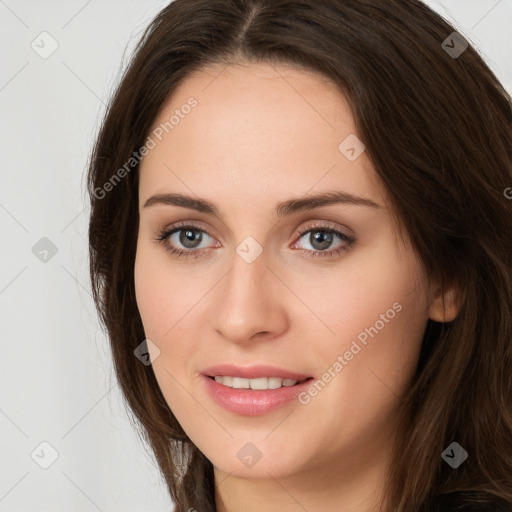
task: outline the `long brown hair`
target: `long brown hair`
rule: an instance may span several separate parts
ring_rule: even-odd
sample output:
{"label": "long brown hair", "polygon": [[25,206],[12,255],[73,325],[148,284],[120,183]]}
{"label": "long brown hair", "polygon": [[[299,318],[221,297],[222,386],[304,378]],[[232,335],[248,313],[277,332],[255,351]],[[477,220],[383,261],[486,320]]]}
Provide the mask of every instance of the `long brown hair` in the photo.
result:
{"label": "long brown hair", "polygon": [[[134,269],[138,223],[138,154],[163,103],[187,76],[211,63],[262,62],[290,64],[319,73],[336,84],[352,105],[356,126],[367,153],[390,196],[395,214],[405,227],[430,276],[457,286],[461,303],[459,315],[451,323],[428,322],[413,386],[400,402],[398,441],[389,476],[388,497],[398,512],[443,511],[465,504],[512,504],[512,201],[510,195],[512,184],[512,105],[510,96],[470,43],[465,50],[453,27],[419,0],[175,0],[158,14],[145,31],[109,105],[90,159],[88,186],[91,204],[89,233],[91,278],[95,303],[110,340],[117,377],[126,400],[156,458],[178,512],[193,508],[201,512],[216,511],[213,465],[191,442],[167,405],[150,366],[142,365],[133,352],[146,337],[135,300]],[[440,455],[454,441],[468,451],[468,460],[453,470]]]}

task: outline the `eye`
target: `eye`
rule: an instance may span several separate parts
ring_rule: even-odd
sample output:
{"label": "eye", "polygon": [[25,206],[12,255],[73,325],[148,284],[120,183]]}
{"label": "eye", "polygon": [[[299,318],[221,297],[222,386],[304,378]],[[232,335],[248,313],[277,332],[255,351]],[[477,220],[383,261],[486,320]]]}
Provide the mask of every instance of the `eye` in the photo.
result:
{"label": "eye", "polygon": [[199,249],[202,242],[204,242],[204,239],[210,236],[205,232],[197,228],[191,226],[185,229],[174,230],[169,236],[169,240],[173,245],[177,244],[181,245],[186,249]]}
{"label": "eye", "polygon": [[171,230],[164,229],[157,236],[156,240],[163,245],[166,250],[179,257],[196,257],[201,255],[208,247],[200,247],[206,238],[213,238],[203,229],[196,225],[184,223],[176,224]]}
{"label": "eye", "polygon": [[[211,246],[200,246],[209,238],[214,239],[209,233],[197,225],[182,222],[169,229],[165,229],[159,232],[155,240],[172,254],[178,257],[189,257],[196,258],[208,251]],[[355,238],[324,224],[310,223],[301,231],[295,234],[295,238],[303,239],[311,245],[312,249],[300,249],[300,252],[304,253],[306,257],[327,257],[340,254],[348,249],[355,242]],[[338,240],[338,246],[333,249],[329,248]],[[292,245],[293,250],[297,247],[297,242]],[[220,243],[216,242],[215,247],[219,247]]]}
{"label": "eye", "polygon": [[[314,224],[312,229],[302,230],[298,235],[300,240],[304,239],[313,249],[300,249],[308,257],[327,257],[340,254],[352,246],[356,239],[340,231],[324,225]],[[332,245],[337,241],[338,239],[338,246],[332,249]],[[297,243],[293,243],[292,248],[297,248]]]}

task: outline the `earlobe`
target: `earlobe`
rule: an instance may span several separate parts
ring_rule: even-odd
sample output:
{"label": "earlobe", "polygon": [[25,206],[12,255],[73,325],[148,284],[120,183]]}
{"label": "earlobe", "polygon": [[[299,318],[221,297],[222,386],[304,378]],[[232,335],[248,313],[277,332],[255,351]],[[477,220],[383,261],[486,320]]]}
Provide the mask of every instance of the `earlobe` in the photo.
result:
{"label": "earlobe", "polygon": [[431,320],[438,322],[450,322],[454,320],[460,311],[460,299],[458,294],[454,285],[444,289],[444,294],[439,286],[430,303],[428,313]]}

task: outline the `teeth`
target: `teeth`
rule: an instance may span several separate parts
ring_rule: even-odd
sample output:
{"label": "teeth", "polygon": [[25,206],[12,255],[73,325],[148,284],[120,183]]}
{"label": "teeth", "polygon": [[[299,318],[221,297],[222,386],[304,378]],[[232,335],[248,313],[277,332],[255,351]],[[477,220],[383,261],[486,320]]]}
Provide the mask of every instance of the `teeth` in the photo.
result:
{"label": "teeth", "polygon": [[288,379],[284,379],[276,377],[267,377],[250,379],[230,376],[215,376],[215,381],[228,387],[239,389],[249,389],[258,390],[277,389],[285,386],[292,386],[298,383],[298,380]]}

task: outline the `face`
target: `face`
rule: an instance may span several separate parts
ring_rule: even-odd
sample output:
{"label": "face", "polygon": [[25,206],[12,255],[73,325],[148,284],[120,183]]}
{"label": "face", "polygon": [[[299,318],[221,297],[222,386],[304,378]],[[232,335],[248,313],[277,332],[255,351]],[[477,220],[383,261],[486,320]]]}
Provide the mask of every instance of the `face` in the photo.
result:
{"label": "face", "polygon": [[[165,104],[152,128],[154,145],[141,163],[139,197],[140,222],[135,268],[136,298],[147,338],[153,343],[153,370],[168,405],[192,441],[220,471],[244,478],[287,477],[311,472],[326,477],[383,456],[389,450],[399,398],[411,384],[433,298],[432,289],[406,235],[403,241],[397,236],[385,190],[359,141],[349,104],[334,85],[314,74],[283,66],[248,64],[211,67],[189,77]],[[268,365],[312,379],[296,387],[300,394],[290,400],[290,387],[265,391],[231,389],[205,376],[209,367],[230,363],[242,369],[215,371],[216,375],[238,376],[258,365]],[[304,201],[328,193],[339,201],[318,201],[306,207]],[[188,196],[197,203],[175,198],[159,201],[154,196],[167,194]],[[258,393],[258,403],[247,406],[247,393]],[[365,201],[346,202],[341,194],[356,196]],[[207,201],[214,211],[201,206],[198,200]],[[227,391],[212,398],[211,389]],[[220,404],[222,399],[231,403],[231,408]],[[278,371],[266,369],[268,378]]]}

